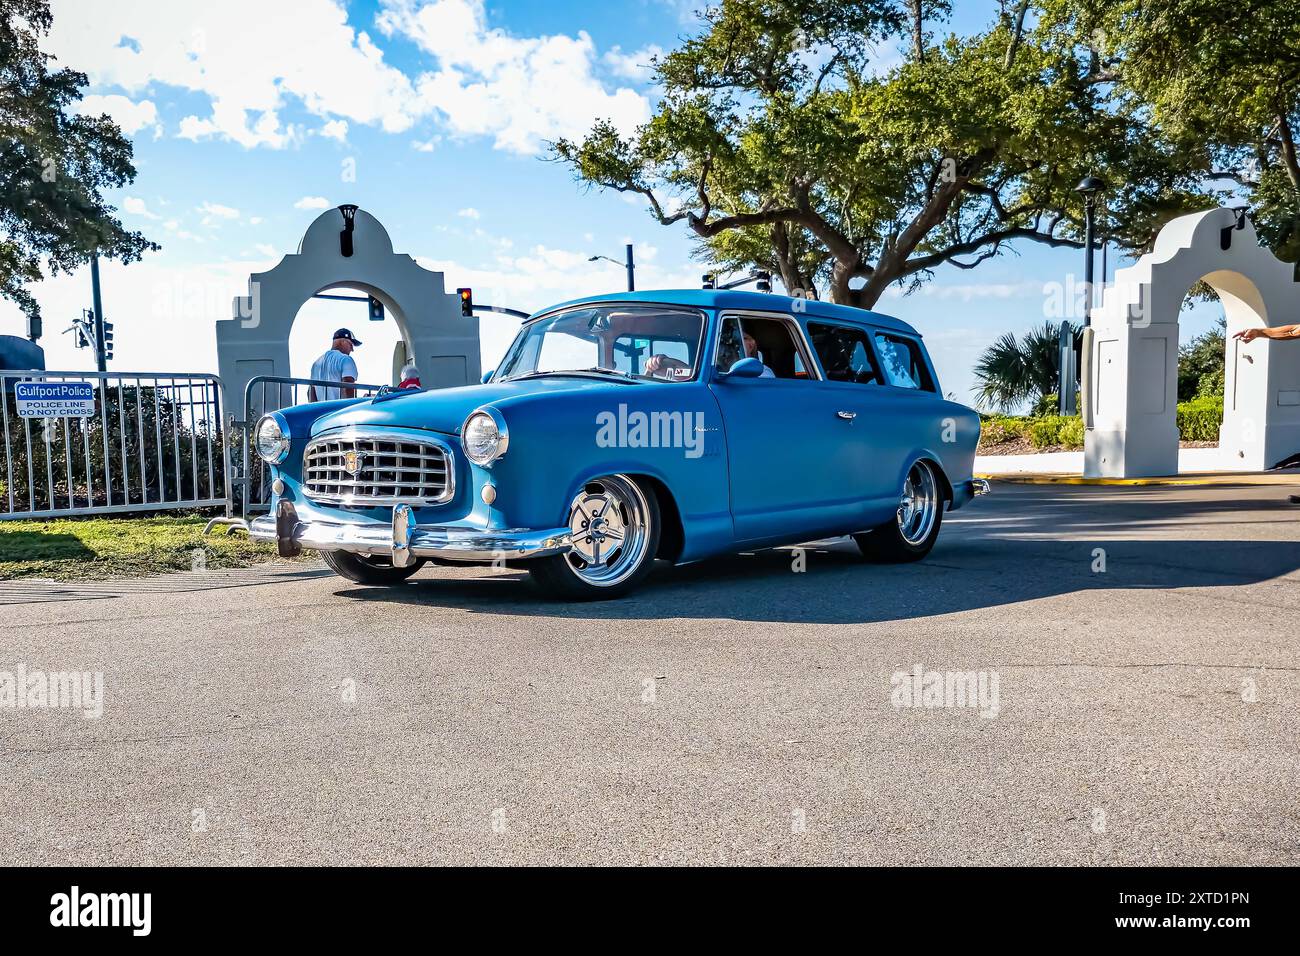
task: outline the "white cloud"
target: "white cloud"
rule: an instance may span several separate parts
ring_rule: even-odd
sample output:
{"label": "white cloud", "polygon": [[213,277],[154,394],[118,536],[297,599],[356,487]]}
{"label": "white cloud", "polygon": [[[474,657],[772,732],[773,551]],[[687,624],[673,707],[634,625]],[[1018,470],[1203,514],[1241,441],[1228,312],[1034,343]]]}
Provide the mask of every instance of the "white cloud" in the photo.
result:
{"label": "white cloud", "polygon": [[439,137],[434,137],[426,141],[412,141],[411,145],[416,151],[426,153],[433,152],[436,146],[439,141]]}
{"label": "white cloud", "polygon": [[110,95],[93,95],[85,95],[75,106],[76,112],[82,115],[96,116],[107,113],[126,134],[132,135],[147,127],[154,127],[156,135],[162,134],[155,104],[149,100],[134,102],[128,97],[116,94]]}
{"label": "white cloud", "polygon": [[340,142],[346,141],[349,124],[343,120],[333,120],[324,124],[318,132],[321,136],[338,140]]}
{"label": "white cloud", "polygon": [[480,214],[478,210],[472,207],[468,207],[459,210],[457,214],[459,217],[476,220],[480,219]]}
{"label": "white cloud", "polygon": [[616,45],[604,54],[602,60],[614,75],[641,83],[647,83],[653,75],[652,59],[663,56],[665,51],[657,45],[652,44],[630,53],[623,53],[620,46]]}
{"label": "white cloud", "polygon": [[[45,48],[65,65],[86,72],[95,86],[119,88],[128,95],[107,97],[125,129],[159,128],[153,101],[130,99],[161,85],[208,97],[207,109],[185,114],[177,123],[177,136],[190,140],[227,139],[247,147],[283,148],[301,142],[312,131],[341,140],[347,124],[375,125],[390,133],[407,131],[421,118],[440,115],[452,134],[492,136],[498,148],[525,154],[537,153],[544,141],[582,135],[597,118],[608,118],[626,132],[649,117],[648,99],[632,88],[607,89],[596,73],[603,63],[589,34],[520,37],[487,25],[482,0],[384,0],[376,24],[385,35],[402,34],[436,60],[431,70],[412,76],[388,63],[367,32],[351,27],[343,0],[224,0],[219,4],[158,3],[154,0],[124,0],[90,5],[82,0],[53,0],[54,25]],[[640,53],[614,53],[603,71],[631,78]],[[283,114],[298,105],[326,122],[320,126],[289,121]]]}
{"label": "white cloud", "polygon": [[294,208],[304,210],[321,210],[329,208],[330,204],[328,200],[323,197],[315,196],[305,196],[293,204]]}
{"label": "white cloud", "polygon": [[214,225],[224,220],[237,220],[240,214],[238,209],[220,204],[204,201],[200,206],[196,207],[196,211],[202,214],[201,224],[209,226]]}
{"label": "white cloud", "polygon": [[367,34],[348,26],[345,6],[338,0],[223,0],[221,4],[159,3],[154,0],[116,0],[112,3],[87,3],[82,0],[53,0],[54,23],[47,47],[64,65],[87,72],[93,84],[116,86],[135,94],[157,83],[208,95],[210,114],[183,117],[179,135],[191,139],[224,137],[246,146],[284,147],[301,138],[302,130],[282,122],[279,113],[294,99],[314,115],[375,125],[396,133],[410,127],[417,102],[411,82],[401,71],[387,64]]}
{"label": "white cloud", "polygon": [[122,205],[123,210],[131,214],[154,220],[160,219],[161,217],[149,210],[145,201],[141,198],[128,196],[123,198]]}
{"label": "white cloud", "polygon": [[456,136],[493,135],[497,148],[523,154],[537,153],[548,139],[582,136],[596,119],[606,118],[626,133],[649,118],[649,100],[629,87],[608,92],[595,74],[596,50],[589,34],[518,37],[487,25],[482,0],[384,0],[377,22],[384,35],[403,34],[437,60],[438,68],[419,77],[416,84],[420,111],[437,111]]}

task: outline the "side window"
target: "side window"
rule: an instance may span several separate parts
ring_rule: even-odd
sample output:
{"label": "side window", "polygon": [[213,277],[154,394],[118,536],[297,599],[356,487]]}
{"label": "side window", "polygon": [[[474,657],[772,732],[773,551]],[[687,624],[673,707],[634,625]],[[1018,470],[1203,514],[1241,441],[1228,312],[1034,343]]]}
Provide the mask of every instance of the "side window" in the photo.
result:
{"label": "side window", "polygon": [[885,379],[891,385],[907,388],[933,391],[934,387],[921,353],[919,343],[911,339],[882,332],[876,332],[874,337],[883,368]]}
{"label": "side window", "polygon": [[722,320],[715,366],[720,370],[727,371],[737,362],[746,357],[758,358],[765,365],[764,377],[807,380],[811,378],[788,321],[779,319],[727,316]]}
{"label": "side window", "polygon": [[860,384],[879,385],[883,382],[871,350],[866,331],[858,328],[809,322],[808,327],[809,336],[828,380],[852,382]]}

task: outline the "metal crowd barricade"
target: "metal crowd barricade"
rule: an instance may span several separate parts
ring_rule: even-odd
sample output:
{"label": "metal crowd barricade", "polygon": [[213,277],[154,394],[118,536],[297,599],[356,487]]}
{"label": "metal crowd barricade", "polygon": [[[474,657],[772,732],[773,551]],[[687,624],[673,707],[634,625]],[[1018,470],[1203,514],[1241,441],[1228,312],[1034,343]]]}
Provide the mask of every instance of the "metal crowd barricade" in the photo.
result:
{"label": "metal crowd barricade", "polygon": [[240,503],[238,520],[229,514],[227,521],[213,522],[246,527],[247,517],[256,512],[269,510],[270,496],[270,469],[256,453],[252,446],[254,429],[259,419],[267,413],[311,401],[310,389],[335,388],[345,387],[353,390],[358,396],[377,393],[386,386],[352,383],[342,386],[334,381],[272,376],[255,376],[246,385],[243,407],[243,420],[231,420],[232,430],[242,434],[238,446],[238,465],[233,483],[239,491],[235,497]]}
{"label": "metal crowd barricade", "polygon": [[[230,512],[229,449],[222,426],[224,401],[222,381],[215,375],[136,372],[88,372],[0,369],[0,435],[3,439],[0,467],[0,520],[118,513],[223,506]],[[90,382],[94,391],[94,412],[84,417],[37,418],[20,415],[14,386],[21,382]]]}

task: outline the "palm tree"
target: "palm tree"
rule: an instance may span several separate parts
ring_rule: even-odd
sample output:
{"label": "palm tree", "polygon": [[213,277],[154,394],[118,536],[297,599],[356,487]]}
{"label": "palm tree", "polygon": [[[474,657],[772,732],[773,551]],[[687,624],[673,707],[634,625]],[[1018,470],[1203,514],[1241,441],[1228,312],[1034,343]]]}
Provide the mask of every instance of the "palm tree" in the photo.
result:
{"label": "palm tree", "polygon": [[[982,408],[994,407],[1005,412],[1027,401],[1035,401],[1056,392],[1059,384],[1060,361],[1059,356],[1059,325],[1048,321],[1040,327],[1033,328],[1019,339],[1010,331],[999,337],[981,356],[974,369],[976,402]],[[1071,325],[1077,340],[1080,327]]]}

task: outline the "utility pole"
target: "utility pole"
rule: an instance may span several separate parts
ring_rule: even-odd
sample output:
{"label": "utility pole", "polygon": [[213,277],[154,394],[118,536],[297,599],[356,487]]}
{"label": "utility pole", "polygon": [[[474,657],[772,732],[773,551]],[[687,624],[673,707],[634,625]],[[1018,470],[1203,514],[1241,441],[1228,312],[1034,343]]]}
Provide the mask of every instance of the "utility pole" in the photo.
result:
{"label": "utility pole", "polygon": [[627,292],[635,292],[633,243],[627,243],[626,248]]}
{"label": "utility pole", "polygon": [[94,318],[93,318],[94,344],[97,370],[102,373],[106,371],[106,358],[105,334],[97,250],[92,252],[91,263],[91,274]]}

